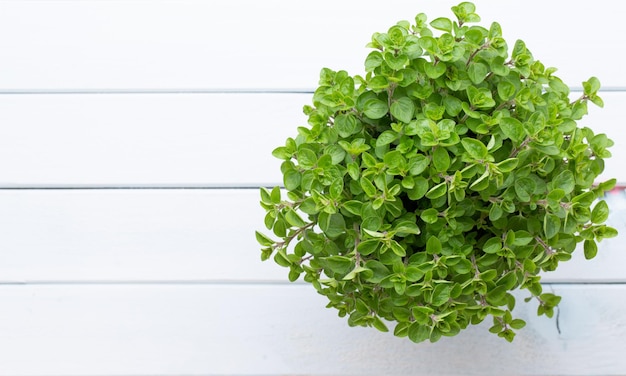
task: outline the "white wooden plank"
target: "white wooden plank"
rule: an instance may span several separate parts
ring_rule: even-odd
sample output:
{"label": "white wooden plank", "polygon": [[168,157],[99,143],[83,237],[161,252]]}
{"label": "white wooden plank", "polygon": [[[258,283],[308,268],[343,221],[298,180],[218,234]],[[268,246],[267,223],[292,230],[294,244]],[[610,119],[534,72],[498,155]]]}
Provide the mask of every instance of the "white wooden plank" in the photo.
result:
{"label": "white wooden plank", "polygon": [[[0,191],[0,282],[68,282],[126,281],[133,282],[168,281],[192,282],[197,281],[268,282],[287,283],[287,271],[271,261],[260,263],[260,248],[254,237],[254,230],[264,231],[263,219],[264,213],[259,204],[257,189],[247,190],[86,190]],[[619,237],[601,242],[598,256],[593,260],[585,260],[581,250],[574,252],[574,259],[562,264],[557,271],[545,274],[544,281],[561,282],[626,282],[622,266],[626,263],[624,244],[626,237],[626,201],[622,192],[608,196],[612,210],[608,222],[622,232]]]}
{"label": "white wooden plank", "polygon": [[274,264],[260,262],[260,249],[255,240],[254,231],[264,229],[263,221],[264,213],[259,204],[258,190],[181,190],[41,191],[0,191],[0,281],[170,281],[195,281],[200,280],[223,281],[285,280],[285,270]]}
{"label": "white wooden plank", "polygon": [[623,375],[626,359],[621,355],[626,344],[626,316],[622,315],[626,298],[626,287],[622,285],[584,285],[552,286],[554,292],[563,296],[558,320],[535,316],[536,304],[519,302],[515,314],[529,323],[510,344],[488,332],[489,322],[470,328],[454,338],[445,338],[434,344],[427,343],[415,344],[369,328],[350,328],[333,310],[325,309],[325,299],[304,286],[161,286],[1,286],[0,293],[3,308],[0,313],[0,375],[225,375],[399,375],[493,375],[512,374],[537,375]]}
{"label": "white wooden plank", "polygon": [[306,125],[307,120],[302,111],[303,106],[311,102],[311,94],[173,94],[145,95],[9,95],[0,97],[0,185],[9,186],[37,185],[52,186],[65,185],[118,186],[154,185],[161,186],[178,185],[191,186],[204,185],[217,186],[267,185],[281,183],[280,162],[270,154],[273,149],[284,144],[286,137],[295,136],[297,127]]}
{"label": "white wooden plank", "polygon": [[[400,19],[413,20],[416,13],[425,12],[432,19],[441,16],[453,17],[450,6],[458,2],[418,2],[406,0],[388,0],[383,7],[373,0],[362,1],[358,3],[327,0],[306,1],[268,0],[204,1],[200,0],[118,1],[39,1],[5,0],[0,3],[0,67],[2,74],[0,88],[6,90],[112,89],[287,88],[310,88],[315,85],[320,68],[346,69],[353,74],[362,73],[364,57],[369,53],[364,47],[374,32],[383,32]],[[551,66],[556,66],[567,83],[577,86],[590,76],[597,75],[608,86],[626,86],[626,76],[622,74],[621,60],[610,53],[626,43],[626,36],[621,18],[625,10],[623,2],[575,0],[567,3],[532,0],[499,1],[495,0],[474,0],[485,25],[498,20],[511,47],[517,39],[524,39],[536,58]]]}
{"label": "white wooden plank", "polygon": [[[311,94],[154,94],[130,95],[0,95],[0,186],[143,186],[147,185],[168,186],[248,186],[281,184],[280,161],[270,155],[273,149],[284,144],[286,138],[295,136],[297,126],[306,126],[307,120],[302,113],[302,106],[311,102]],[[626,184],[626,171],[619,164],[626,159],[626,134],[619,130],[622,109],[626,106],[626,92],[604,92],[605,108],[590,107],[590,114],[579,123],[590,127],[598,133],[607,133],[617,143],[611,150],[614,156],[607,161],[604,177],[614,177]]]}

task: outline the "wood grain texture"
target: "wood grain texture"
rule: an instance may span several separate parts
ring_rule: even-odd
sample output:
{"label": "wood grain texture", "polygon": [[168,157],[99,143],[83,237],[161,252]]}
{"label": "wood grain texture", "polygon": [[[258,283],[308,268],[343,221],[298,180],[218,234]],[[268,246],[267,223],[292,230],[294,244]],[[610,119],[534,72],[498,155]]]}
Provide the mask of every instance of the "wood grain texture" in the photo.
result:
{"label": "wood grain texture", "polygon": [[[488,333],[489,322],[434,344],[415,344],[372,329],[350,327],[304,282],[287,283],[286,270],[271,262],[261,263],[253,230],[264,229],[257,187],[281,184],[280,163],[270,153],[307,122],[300,108],[310,102],[322,66],[361,75],[370,35],[423,11],[433,18],[452,15],[449,8],[460,1],[391,0],[378,2],[256,0],[0,0],[0,376],[298,375],[626,375],[626,316],[626,284],[625,265],[626,207],[622,192],[608,194],[611,210],[609,221],[623,235],[602,242],[596,259],[586,262],[578,250],[573,260],[544,276],[545,288],[563,296],[556,319],[535,316],[536,304],[519,301],[515,313],[529,322],[512,345]],[[617,48],[626,44],[623,19],[626,4],[613,1],[474,0],[485,26],[497,19],[511,48],[517,38],[524,40],[537,59],[558,69],[557,75],[576,90],[590,75],[599,77],[604,87],[605,109],[592,108],[582,124],[617,141],[603,176],[626,183],[626,139],[619,120],[626,105],[626,78]]]}
{"label": "wood grain texture", "polygon": [[[211,186],[218,187],[281,185],[280,161],[270,155],[273,148],[284,145],[286,137],[296,137],[298,126],[307,126],[307,120],[302,111],[303,105],[311,103],[311,94],[253,94],[232,93],[226,94],[58,95],[0,95],[0,186],[8,187],[23,186],[47,187],[54,186]],[[578,124],[609,135],[616,143],[611,150],[614,156],[606,162],[604,177],[614,177],[626,184],[626,170],[621,167],[621,161],[626,160],[626,134],[620,131],[619,119],[626,104],[626,92],[607,92],[602,94],[606,103],[603,109],[590,105],[589,114]]]}
{"label": "wood grain texture", "polygon": [[626,359],[622,354],[626,341],[626,318],[623,314],[626,291],[625,286],[546,286],[563,297],[558,320],[535,316],[536,305],[519,301],[515,314],[529,323],[511,344],[487,332],[490,321],[468,329],[454,338],[445,338],[434,344],[426,343],[416,344],[370,328],[351,328],[332,310],[324,308],[326,302],[308,286],[197,285],[189,286],[150,285],[139,286],[1,286],[0,293],[3,308],[0,313],[0,375],[266,375],[539,375],[623,375]]}
{"label": "wood grain texture", "polygon": [[[263,222],[264,213],[259,204],[259,195],[256,189],[238,190],[33,190],[0,191],[0,282],[26,283],[70,281],[75,282],[148,282],[161,281],[229,283],[287,283],[287,270],[270,261],[264,263],[260,262],[260,248],[254,237],[254,230],[266,231]],[[626,236],[626,207],[622,192],[607,197],[612,208],[609,223],[621,231],[620,237],[601,241],[599,254],[594,260],[586,261],[581,250],[575,251],[573,260],[563,263],[557,271],[545,274],[544,280],[550,282],[626,282],[623,266],[626,262],[623,243]]]}
{"label": "wood grain texture", "polygon": [[[356,3],[327,0],[305,1],[271,0],[259,1],[251,0],[207,1],[200,0],[62,1],[3,0],[0,4],[0,53],[1,90],[14,90],[193,89],[298,89],[315,87],[321,67],[347,70],[352,74],[363,73],[363,60],[369,51],[364,47],[374,32],[384,32],[399,20],[413,20],[417,13],[424,12],[432,19],[442,16],[453,17],[450,7],[459,1],[434,1],[390,0],[382,7],[372,0]],[[559,74],[569,85],[578,86],[592,75],[597,75],[606,86],[626,87],[620,58],[606,58],[626,42],[622,18],[625,8],[622,2],[603,0],[593,2],[578,0],[565,3],[539,0],[476,0],[477,10],[487,28],[492,21],[498,21],[511,48],[517,39],[524,40],[536,58],[548,65],[559,68]]]}

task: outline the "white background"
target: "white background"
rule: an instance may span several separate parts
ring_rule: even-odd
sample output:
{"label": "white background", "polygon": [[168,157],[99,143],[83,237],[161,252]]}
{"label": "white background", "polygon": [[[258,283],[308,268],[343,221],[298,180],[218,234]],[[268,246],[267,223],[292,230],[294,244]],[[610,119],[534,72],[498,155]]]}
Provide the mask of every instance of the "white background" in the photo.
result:
{"label": "white background", "polygon": [[[626,315],[626,283],[624,245],[626,209],[623,193],[610,193],[611,222],[624,236],[602,242],[598,258],[586,262],[578,251],[574,259],[544,277],[545,289],[563,295],[557,318],[535,317],[536,305],[523,303],[522,292],[515,313],[529,322],[511,345],[487,332],[489,322],[437,343],[416,344],[370,329],[349,327],[308,284],[287,282],[285,270],[270,262],[261,264],[253,230],[264,228],[257,187],[281,184],[279,163],[270,152],[307,122],[300,108],[309,103],[322,66],[361,75],[370,35],[423,11],[432,19],[451,15],[452,1],[307,1],[263,0],[206,1],[0,0],[0,375],[508,375],[626,375]],[[603,84],[604,109],[592,108],[581,124],[609,135],[616,144],[603,176],[625,182],[626,141],[622,114],[626,104],[624,5],[614,1],[475,1],[484,26],[498,20],[510,45],[520,37],[543,64],[560,68],[557,74],[576,92],[589,76],[597,76]]]}

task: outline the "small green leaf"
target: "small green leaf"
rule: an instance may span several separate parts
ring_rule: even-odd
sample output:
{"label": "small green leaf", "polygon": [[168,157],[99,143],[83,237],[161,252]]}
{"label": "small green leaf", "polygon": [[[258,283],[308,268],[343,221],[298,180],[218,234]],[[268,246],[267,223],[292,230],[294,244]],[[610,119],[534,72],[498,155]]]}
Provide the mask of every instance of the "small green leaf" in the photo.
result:
{"label": "small green leaf", "polygon": [[595,240],[590,239],[586,239],[588,240],[585,240],[583,245],[584,251],[584,255],[587,260],[593,259],[597,254],[598,248],[596,243]]}
{"label": "small green leaf", "polygon": [[443,183],[438,184],[433,187],[427,192],[425,196],[430,199],[434,199],[444,196],[447,191],[447,186],[446,182],[441,182]]}
{"label": "small green leaf", "polygon": [[519,163],[519,159],[517,158],[508,158],[496,164],[497,167],[500,172],[509,172],[515,169]]}
{"label": "small green leaf", "polygon": [[271,196],[271,202],[274,204],[280,204],[281,200],[281,195],[280,188],[277,186],[273,188],[270,194]]}
{"label": "small green leaf", "polygon": [[442,250],[442,244],[438,237],[432,236],[430,236],[426,244],[426,252],[430,254],[440,254]]}
{"label": "small green leaf", "polygon": [[378,51],[372,51],[367,57],[365,61],[365,68],[366,72],[370,72],[381,65],[383,61],[383,57],[381,53]]}
{"label": "small green leaf", "polygon": [[489,68],[485,65],[481,63],[471,63],[468,70],[468,75],[470,79],[473,83],[477,85],[483,82],[489,71]]}
{"label": "small green leaf", "polygon": [[387,130],[385,131],[379,135],[376,141],[376,147],[379,147],[387,145],[393,142],[398,138],[398,134],[395,132],[391,130]]}
{"label": "small green leaf", "polygon": [[441,18],[437,18],[430,22],[430,24],[433,28],[447,32],[451,32],[452,30],[452,22],[450,19],[443,17],[439,17]]}
{"label": "small green leaf", "polygon": [[591,213],[591,221],[596,224],[600,224],[605,222],[608,218],[609,214],[609,210],[607,202],[603,200],[600,200],[594,207]]}
{"label": "small green leaf", "polygon": [[303,227],[307,224],[305,222],[293,209],[289,208],[287,210],[285,214],[285,218],[290,225],[294,227]]}
{"label": "small green leaf", "polygon": [[405,123],[408,123],[412,120],[415,109],[415,105],[411,99],[407,97],[402,97],[397,100],[393,101],[390,108],[390,112],[393,117]]}
{"label": "small green leaf", "polygon": [[441,62],[437,63],[436,65],[429,62],[428,62],[424,64],[424,70],[427,76],[432,79],[436,79],[440,77],[445,73],[447,68],[445,64]]}
{"label": "small green leaf", "polygon": [[261,233],[259,231],[255,231],[255,233],[256,239],[259,244],[263,246],[271,246],[275,243],[272,239]]}
{"label": "small green leaf", "polygon": [[378,250],[378,248],[380,245],[380,241],[377,239],[370,239],[363,241],[357,246],[357,250],[361,254],[365,256],[370,255]]}
{"label": "small green leaf", "polygon": [[491,237],[493,238],[488,239],[483,246],[483,251],[488,254],[493,254],[501,250],[502,248],[502,241],[500,238],[496,237]]}
{"label": "small green leaf", "polygon": [[461,140],[462,145],[466,151],[470,156],[472,158],[476,160],[485,160],[489,153],[486,146],[480,141],[473,138],[468,138],[466,137]]}
{"label": "small green leaf", "polygon": [[388,107],[386,103],[380,100],[376,99],[370,99],[365,103],[364,108],[364,113],[368,118],[373,119],[379,119],[385,116],[388,111]]}
{"label": "small green leaf", "polygon": [[420,215],[420,218],[425,222],[431,224],[436,222],[439,217],[439,213],[437,209],[431,208],[427,208],[429,209],[425,209]]}
{"label": "small green leaf", "polygon": [[376,195],[377,191],[376,187],[373,184],[370,180],[364,177],[360,179],[360,185],[361,187],[368,197],[373,197]]}
{"label": "small green leaf", "polygon": [[509,138],[515,142],[520,142],[524,139],[525,135],[525,131],[523,126],[521,122],[517,119],[510,117],[505,117],[500,120],[500,128],[503,132],[506,137]]}
{"label": "small green leaf", "polygon": [[558,175],[554,178],[553,183],[554,188],[558,188],[563,190],[567,194],[571,193],[575,187],[575,178],[573,173],[569,170],[564,170]]}
{"label": "small green leaf", "polygon": [[342,274],[347,274],[353,267],[353,261],[350,257],[340,256],[330,256],[323,259],[323,262],[325,265],[327,267],[335,273]]}
{"label": "small green leaf", "polygon": [[383,321],[377,316],[375,316],[372,322],[372,326],[382,332],[388,332],[389,330]]}
{"label": "small green leaf", "polygon": [[283,182],[285,186],[286,189],[290,191],[296,190],[300,185],[302,176],[299,172],[294,169],[290,169],[285,171],[283,178]]}
{"label": "small green leaf", "polygon": [[418,175],[425,171],[430,163],[430,159],[422,154],[417,154],[409,159],[409,172],[413,175]]}
{"label": "small green leaf", "polygon": [[442,147],[438,147],[433,151],[432,158],[432,162],[437,172],[445,172],[449,167],[451,162],[450,157],[446,149]]}
{"label": "small green leaf", "polygon": [[319,214],[318,222],[320,228],[328,237],[333,238],[337,237],[345,233],[345,221],[342,215],[338,213],[330,214],[323,212]]}
{"label": "small green leaf", "polygon": [[413,322],[408,329],[408,338],[412,341],[416,343],[422,342],[430,338],[430,328],[424,325],[422,325],[417,322]]}
{"label": "small green leaf", "polygon": [[516,91],[515,87],[511,82],[507,81],[500,81],[497,85],[497,90],[499,98],[504,101],[507,101],[514,97],[516,93]]}
{"label": "small green leaf", "polygon": [[546,214],[544,218],[544,232],[547,239],[550,239],[560,232],[561,220],[556,215],[552,214]]}

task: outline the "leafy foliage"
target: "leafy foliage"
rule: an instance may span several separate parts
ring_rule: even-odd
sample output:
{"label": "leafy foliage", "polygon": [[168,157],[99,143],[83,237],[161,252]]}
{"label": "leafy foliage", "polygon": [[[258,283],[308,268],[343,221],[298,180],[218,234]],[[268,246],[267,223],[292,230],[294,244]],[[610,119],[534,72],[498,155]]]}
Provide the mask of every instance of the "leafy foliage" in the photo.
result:
{"label": "leafy foliage", "polygon": [[288,269],[290,282],[302,276],[353,326],[371,326],[386,332],[388,322],[395,322],[394,334],[417,342],[455,335],[471,324],[493,317],[491,332],[510,341],[525,322],[512,316],[515,300],[511,290],[526,289],[538,302],[538,313],[551,316],[561,297],[542,291],[539,272],[554,270],[561,261],[569,260],[578,243],[584,243],[584,255],[591,259],[598,251],[596,241],[616,235],[616,230],[604,225],[609,209],[605,201],[596,201],[615,184],[615,179],[595,185],[613,143],[607,136],[576,125],[587,112],[588,101],[601,106],[598,78],[583,83],[584,94],[571,102],[569,87],[533,56],[521,40],[516,41],[510,54],[498,22],[488,28],[467,25],[480,20],[472,3],[465,2],[451,8],[457,19],[437,18],[428,23],[425,14],[418,14],[413,24],[402,20],[384,33],[375,33],[369,45],[373,50],[365,59],[366,76],[351,76],[346,72],[322,68],[319,85],[313,96],[313,106],[303,107],[310,126],[298,128],[298,135],[273,151],[274,156],[281,159],[286,198],[279,188],[261,189],[261,204],[266,211],[265,225],[279,241],[257,231],[263,260],[271,258]]}

